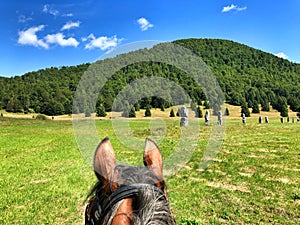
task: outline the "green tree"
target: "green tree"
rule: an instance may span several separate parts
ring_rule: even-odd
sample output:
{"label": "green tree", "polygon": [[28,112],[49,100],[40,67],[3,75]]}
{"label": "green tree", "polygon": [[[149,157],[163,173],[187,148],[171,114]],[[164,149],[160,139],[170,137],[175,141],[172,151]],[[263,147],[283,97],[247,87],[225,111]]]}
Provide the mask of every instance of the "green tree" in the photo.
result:
{"label": "green tree", "polygon": [[91,117],[91,112],[87,109],[85,112],[85,117]]}
{"label": "green tree", "polygon": [[254,100],[252,107],[252,113],[260,113],[260,111],[258,103],[255,101]]}
{"label": "green tree", "polygon": [[247,101],[243,101],[241,107],[241,114],[243,114],[244,113],[246,117],[250,117],[250,112],[246,102]]}
{"label": "green tree", "polygon": [[129,118],[135,118],[136,116],[135,108],[133,107],[132,106],[129,112]]}
{"label": "green tree", "polygon": [[204,104],[204,109],[210,109],[210,106],[208,101],[206,100],[205,99],[203,106]]}
{"label": "green tree", "polygon": [[227,107],[225,110],[225,116],[229,116],[230,114],[229,109]]}
{"label": "green tree", "polygon": [[192,111],[196,112],[197,108],[196,104],[192,101],[191,100],[190,106]]}
{"label": "green tree", "polygon": [[171,109],[170,113],[170,117],[175,117],[175,114],[173,109]]}
{"label": "green tree", "polygon": [[273,107],[279,111],[281,116],[284,117],[288,117],[288,106],[286,98],[284,96],[280,96],[276,99],[278,100],[275,102]]}
{"label": "green tree", "polygon": [[125,100],[122,109],[123,107],[123,111],[121,115],[123,116],[121,117],[129,117],[129,113],[131,109],[131,108],[128,101],[126,100]]}
{"label": "green tree", "polygon": [[203,114],[201,109],[198,105],[196,112],[196,117],[199,118],[203,118]]}
{"label": "green tree", "polygon": [[134,104],[135,110],[136,111],[140,111],[140,106],[139,102],[137,102]]}
{"label": "green tree", "polygon": [[146,108],[145,115],[145,117],[151,117],[151,109],[150,111],[151,108],[149,104]]}
{"label": "green tree", "polygon": [[107,114],[103,105],[101,105],[97,107],[96,110],[96,116],[99,117],[105,117]]}
{"label": "green tree", "polygon": [[269,112],[270,110],[270,105],[267,99],[263,99],[265,100],[262,100],[261,109],[263,111]]}
{"label": "green tree", "polygon": [[7,112],[11,112],[15,113],[18,112],[22,112],[22,110],[23,110],[20,102],[16,96],[12,96],[14,97],[11,97],[7,104],[6,109]]}

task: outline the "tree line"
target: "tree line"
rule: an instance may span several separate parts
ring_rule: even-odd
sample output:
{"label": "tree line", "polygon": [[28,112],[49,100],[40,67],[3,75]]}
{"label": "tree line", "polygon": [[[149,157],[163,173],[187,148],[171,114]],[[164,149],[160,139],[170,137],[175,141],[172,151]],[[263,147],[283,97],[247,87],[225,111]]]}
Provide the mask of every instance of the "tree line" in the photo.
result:
{"label": "tree line", "polygon": [[[48,115],[56,115],[86,112],[91,113],[97,111],[108,111],[115,110],[129,113],[133,106],[137,109],[158,108],[164,109],[176,104],[181,104],[190,100],[198,106],[209,100],[203,90],[193,78],[179,68],[164,63],[148,61],[131,64],[118,70],[104,85],[98,94],[95,107],[84,105],[73,105],[74,94],[81,78],[85,72],[91,68],[92,64],[83,64],[75,66],[63,66],[59,68],[53,67],[27,73],[23,75],[10,78],[0,77],[0,108],[9,112],[40,113]],[[217,79],[224,94],[225,101],[233,105],[238,105],[245,109],[252,108],[253,112],[260,111],[259,104],[262,111],[269,111],[271,106],[280,112],[282,116],[287,116],[288,108],[296,112],[300,112],[300,65],[253,48],[232,41],[215,39],[186,39],[174,41],[174,43],[185,47],[191,50],[203,60]],[[126,98],[134,95],[134,89],[130,87],[127,91],[123,91],[126,86],[137,79],[159,77],[172,81],[162,95],[171,97],[161,98],[150,94],[140,99]],[[183,89],[173,93],[175,86],[179,86]],[[188,94],[189,99],[184,95],[183,90]],[[147,85],[139,89],[147,90]],[[96,62],[102,63],[110,58]],[[178,102],[171,102],[174,98]],[[100,82],[95,78],[94,82]],[[116,57],[126,57],[126,55]]]}

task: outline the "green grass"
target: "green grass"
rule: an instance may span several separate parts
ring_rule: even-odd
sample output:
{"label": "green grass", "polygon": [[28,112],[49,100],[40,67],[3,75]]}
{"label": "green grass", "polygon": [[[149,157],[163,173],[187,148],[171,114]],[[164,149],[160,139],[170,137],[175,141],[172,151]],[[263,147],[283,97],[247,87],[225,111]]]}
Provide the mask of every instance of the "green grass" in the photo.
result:
{"label": "green grass", "polygon": [[[258,124],[256,119],[248,119],[246,127],[242,125],[240,120],[230,120],[226,122],[226,132],[224,142],[217,157],[205,171],[197,170],[211,131],[210,127],[201,127],[197,148],[189,162],[178,172],[167,179],[168,190],[172,208],[178,224],[300,224],[300,152],[299,123],[280,124],[278,119],[271,119],[269,124]],[[95,179],[92,169],[83,158],[77,146],[71,121],[42,121],[26,119],[16,119],[0,118],[0,157],[1,161],[0,174],[0,224],[82,224],[84,207],[84,201]],[[174,148],[178,144],[181,131],[177,121],[171,120],[165,120],[166,130],[158,130],[153,134],[150,120],[131,120],[130,125],[133,135],[142,140],[151,135],[166,135],[160,139],[159,144],[165,158],[172,154]],[[141,164],[142,153],[126,147],[115,135],[110,120],[100,120],[96,122],[99,139],[106,136],[110,137],[118,159],[131,164]]]}

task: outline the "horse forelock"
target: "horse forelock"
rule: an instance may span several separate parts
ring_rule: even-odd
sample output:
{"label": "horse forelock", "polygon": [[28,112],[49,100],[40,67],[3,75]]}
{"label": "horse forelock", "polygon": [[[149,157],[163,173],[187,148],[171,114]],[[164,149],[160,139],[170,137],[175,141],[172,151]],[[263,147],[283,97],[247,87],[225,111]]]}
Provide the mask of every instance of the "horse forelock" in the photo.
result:
{"label": "horse forelock", "polygon": [[[169,203],[166,195],[163,199],[161,194],[153,189],[146,188],[138,189],[138,194],[132,198],[132,211],[128,217],[130,217],[131,224],[135,225],[160,224],[176,224],[171,213]],[[115,169],[117,172],[116,180],[109,182],[116,182],[120,186],[125,186],[135,184],[147,184],[156,186],[162,189],[162,191],[165,191],[165,182],[161,180],[150,170],[146,167],[134,167],[121,165],[117,165]],[[124,200],[122,200],[113,206],[109,212],[101,219],[102,222],[97,224],[101,225],[104,224],[110,225],[114,219],[117,215],[120,207]],[[94,194],[101,209],[101,205],[106,198],[106,194],[103,194],[104,190],[103,186],[103,182],[99,181],[93,188],[90,197]]]}

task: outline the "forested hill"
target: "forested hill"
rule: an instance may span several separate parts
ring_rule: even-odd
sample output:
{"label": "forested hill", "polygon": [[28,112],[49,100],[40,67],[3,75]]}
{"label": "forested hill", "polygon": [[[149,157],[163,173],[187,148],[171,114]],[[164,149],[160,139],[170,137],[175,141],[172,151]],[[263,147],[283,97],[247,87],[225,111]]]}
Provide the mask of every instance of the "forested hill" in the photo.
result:
{"label": "forested hill", "polygon": [[245,100],[251,108],[255,102],[263,104],[270,102],[272,106],[280,111],[283,110],[281,106],[288,103],[293,111],[300,112],[300,65],[278,57],[272,54],[261,51],[233,41],[214,39],[184,39],[173,42],[190,49],[200,56],[203,60],[211,69],[216,76],[222,89],[226,96],[226,101],[231,104],[236,105],[241,105]]}
{"label": "forested hill", "polygon": [[[188,48],[198,54],[211,69],[217,78],[222,89],[225,94],[226,101],[234,105],[246,105],[251,108],[261,103],[264,110],[268,110],[269,104],[280,111],[286,111],[288,103],[293,111],[300,112],[300,65],[288,61],[277,57],[271,54],[231,41],[215,39],[184,39],[173,42]],[[77,66],[54,68],[50,68],[28,73],[21,76],[10,78],[0,78],[0,108],[11,112],[30,111],[51,115],[64,114],[70,114],[72,110],[72,106],[73,96],[80,78],[87,69],[90,64],[83,64]],[[118,93],[128,82],[141,77],[158,75],[172,80],[185,88],[195,102],[199,103],[206,99],[201,89],[195,86],[195,84],[188,75],[177,69],[161,63],[144,62],[137,64],[131,65],[118,71],[106,85],[98,99],[97,106],[104,106],[107,111],[111,109],[113,100]],[[145,107],[150,104],[153,107],[168,107],[170,103],[154,97],[139,102],[139,107]]]}

